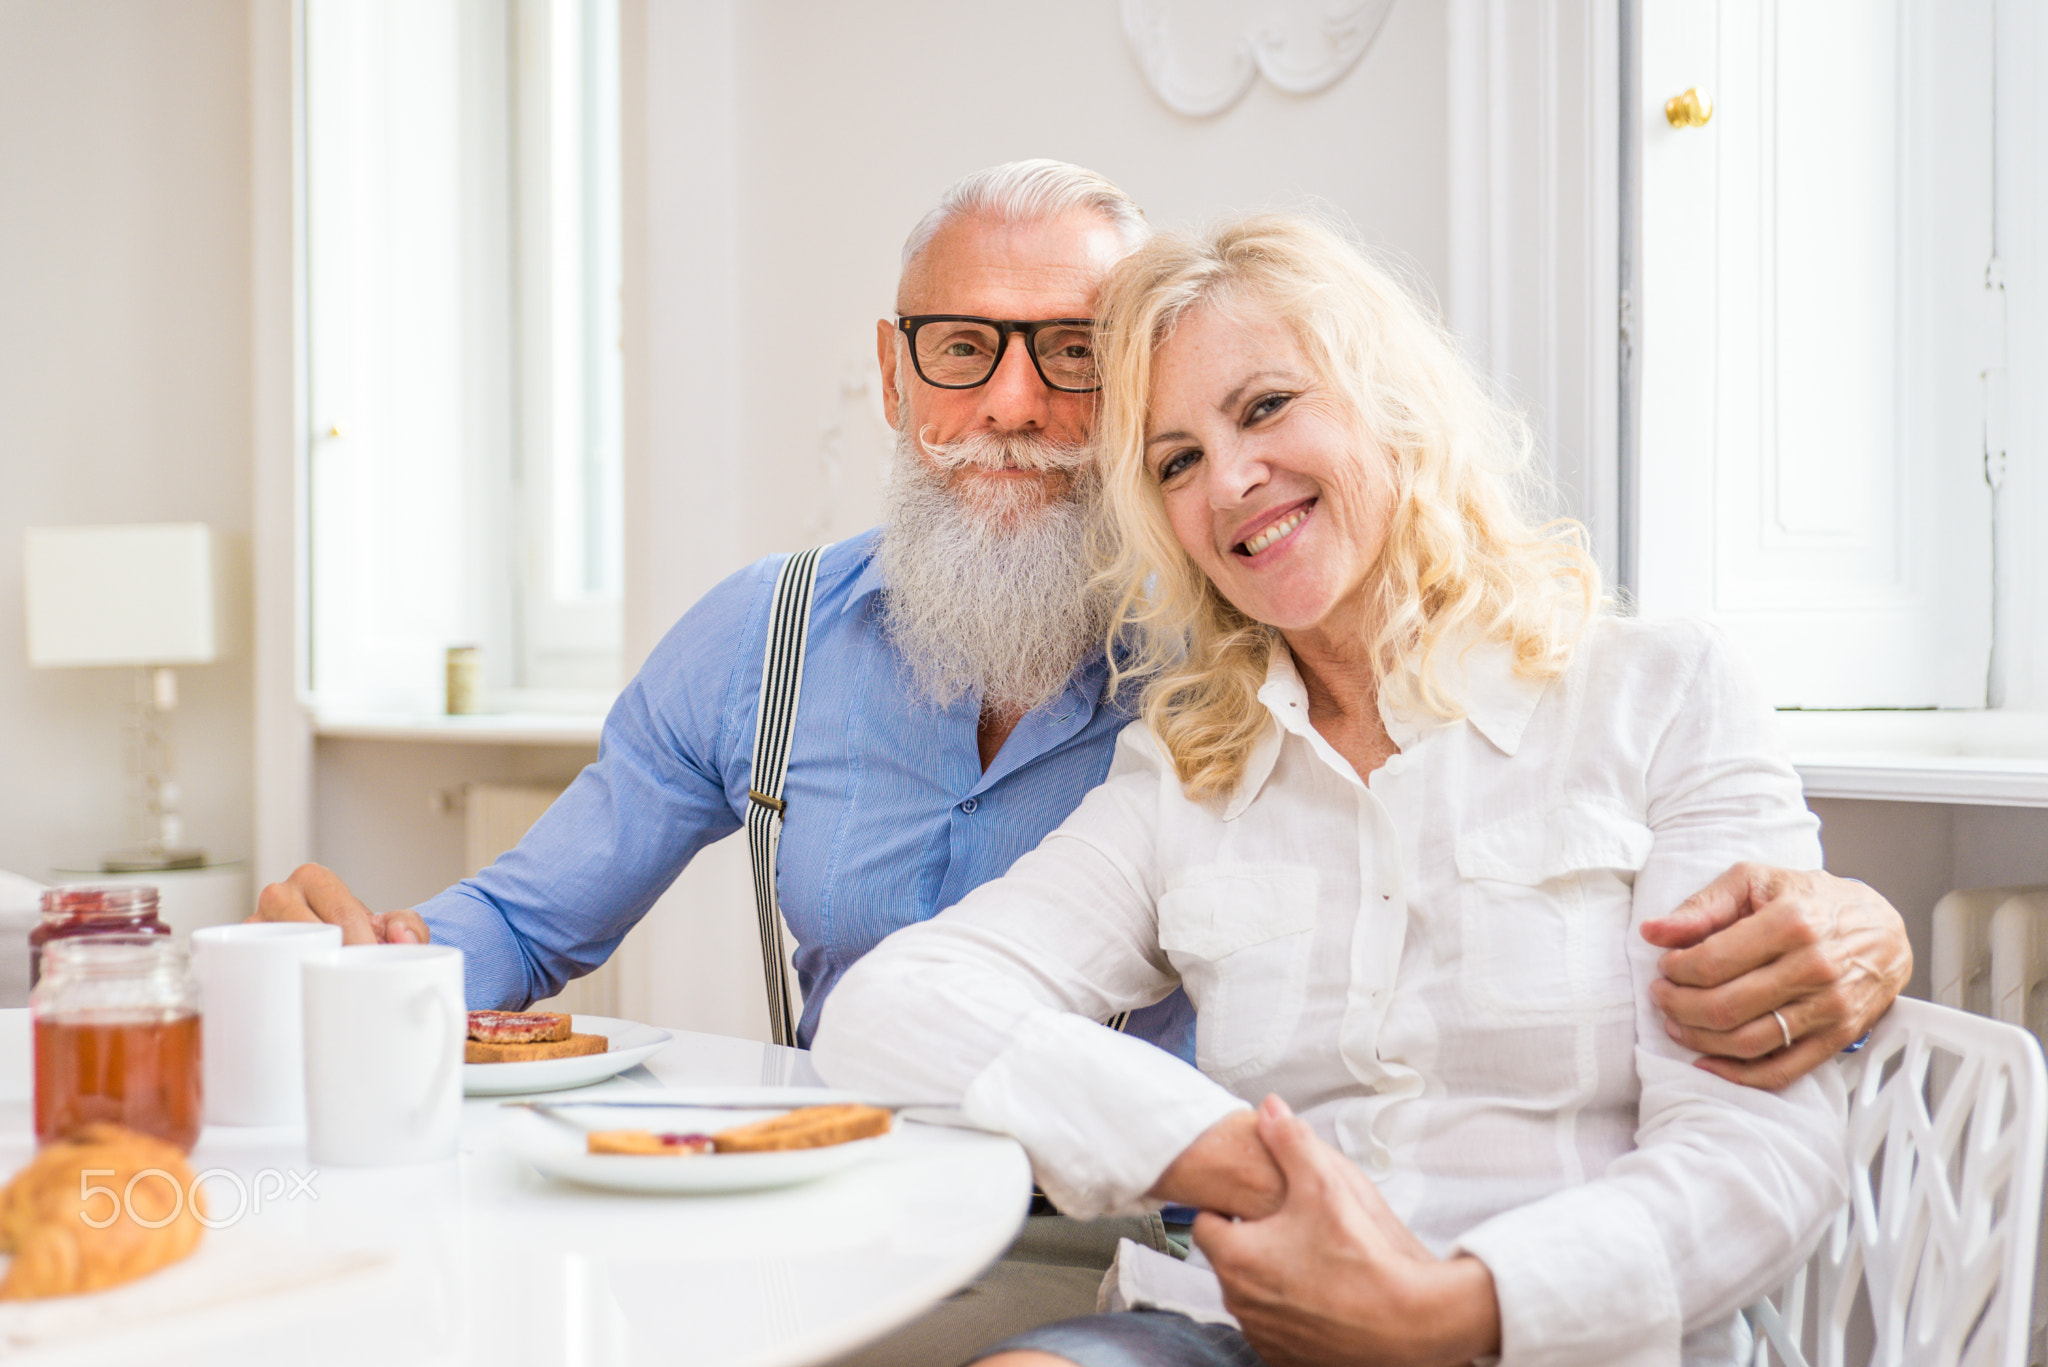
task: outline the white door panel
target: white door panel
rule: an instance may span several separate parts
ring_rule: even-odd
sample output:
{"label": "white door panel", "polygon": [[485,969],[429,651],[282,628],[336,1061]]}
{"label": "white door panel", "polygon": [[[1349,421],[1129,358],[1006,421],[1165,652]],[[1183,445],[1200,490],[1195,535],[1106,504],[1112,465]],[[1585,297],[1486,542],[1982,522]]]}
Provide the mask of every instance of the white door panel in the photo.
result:
{"label": "white door panel", "polygon": [[[1707,616],[1746,646],[1779,706],[1982,706],[1990,638],[1989,497],[1982,478],[1982,275],[1991,253],[1990,0],[1644,0],[1642,34],[1642,396],[1639,600],[1645,613]],[[1716,112],[1704,128],[1672,129],[1663,115],[1664,100],[1695,85],[1712,96]]]}

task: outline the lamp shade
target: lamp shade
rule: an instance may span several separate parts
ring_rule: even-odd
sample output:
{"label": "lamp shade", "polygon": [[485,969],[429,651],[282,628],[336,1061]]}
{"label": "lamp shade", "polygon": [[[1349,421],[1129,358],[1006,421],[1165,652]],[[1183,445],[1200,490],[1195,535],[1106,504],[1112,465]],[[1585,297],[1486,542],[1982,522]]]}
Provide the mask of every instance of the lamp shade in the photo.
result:
{"label": "lamp shade", "polygon": [[30,663],[38,667],[193,664],[212,661],[219,653],[215,540],[209,526],[191,523],[31,528],[26,533],[27,636]]}

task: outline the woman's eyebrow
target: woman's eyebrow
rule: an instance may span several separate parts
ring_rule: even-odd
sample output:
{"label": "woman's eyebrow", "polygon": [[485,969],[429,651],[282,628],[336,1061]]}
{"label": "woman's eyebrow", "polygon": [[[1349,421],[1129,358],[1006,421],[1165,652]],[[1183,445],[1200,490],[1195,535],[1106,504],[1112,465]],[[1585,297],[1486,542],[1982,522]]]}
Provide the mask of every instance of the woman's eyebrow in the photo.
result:
{"label": "woman's eyebrow", "polygon": [[1190,440],[1190,434],[1176,430],[1152,436],[1146,440],[1145,445],[1146,449],[1163,442],[1183,440]]}
{"label": "woman's eyebrow", "polygon": [[1244,379],[1238,386],[1223,397],[1217,405],[1219,412],[1228,412],[1235,409],[1244,392],[1263,379],[1276,377],[1290,380],[1294,379],[1290,373],[1276,370],[1265,370],[1253,374]]}

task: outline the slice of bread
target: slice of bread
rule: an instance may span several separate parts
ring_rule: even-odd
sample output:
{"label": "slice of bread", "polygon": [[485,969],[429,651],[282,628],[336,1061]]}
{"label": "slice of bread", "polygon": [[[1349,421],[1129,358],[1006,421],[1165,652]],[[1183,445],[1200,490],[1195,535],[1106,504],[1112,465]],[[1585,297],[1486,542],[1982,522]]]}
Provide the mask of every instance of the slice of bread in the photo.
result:
{"label": "slice of bread", "polygon": [[478,1063],[518,1062],[592,1055],[608,1052],[608,1037],[596,1034],[572,1034],[562,1040],[525,1043],[488,1043],[472,1039],[465,1042],[465,1063]]}
{"label": "slice of bread", "polygon": [[587,1132],[586,1139],[587,1153],[641,1156],[685,1156],[710,1152],[713,1140],[701,1134],[659,1134],[646,1130],[625,1129]]}
{"label": "slice of bread", "polygon": [[569,1014],[549,1012],[515,1012],[480,1010],[468,1012],[468,1038],[494,1044],[549,1042],[567,1040],[572,1032],[572,1018]]}
{"label": "slice of bread", "polygon": [[835,1145],[886,1133],[891,1126],[892,1114],[883,1108],[850,1104],[840,1104],[802,1108],[776,1117],[718,1132],[713,1138],[718,1153],[782,1151]]}

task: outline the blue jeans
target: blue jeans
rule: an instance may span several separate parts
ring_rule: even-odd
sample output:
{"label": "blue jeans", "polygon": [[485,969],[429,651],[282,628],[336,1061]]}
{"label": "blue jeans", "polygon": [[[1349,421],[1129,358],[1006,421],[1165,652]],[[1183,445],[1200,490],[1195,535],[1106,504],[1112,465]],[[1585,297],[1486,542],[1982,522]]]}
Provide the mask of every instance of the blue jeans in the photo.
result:
{"label": "blue jeans", "polygon": [[1226,1325],[1201,1323],[1180,1314],[1153,1310],[1137,1310],[1073,1319],[1026,1331],[984,1351],[983,1357],[1014,1350],[1034,1350],[1062,1357],[1080,1367],[1265,1367],[1240,1331]]}

